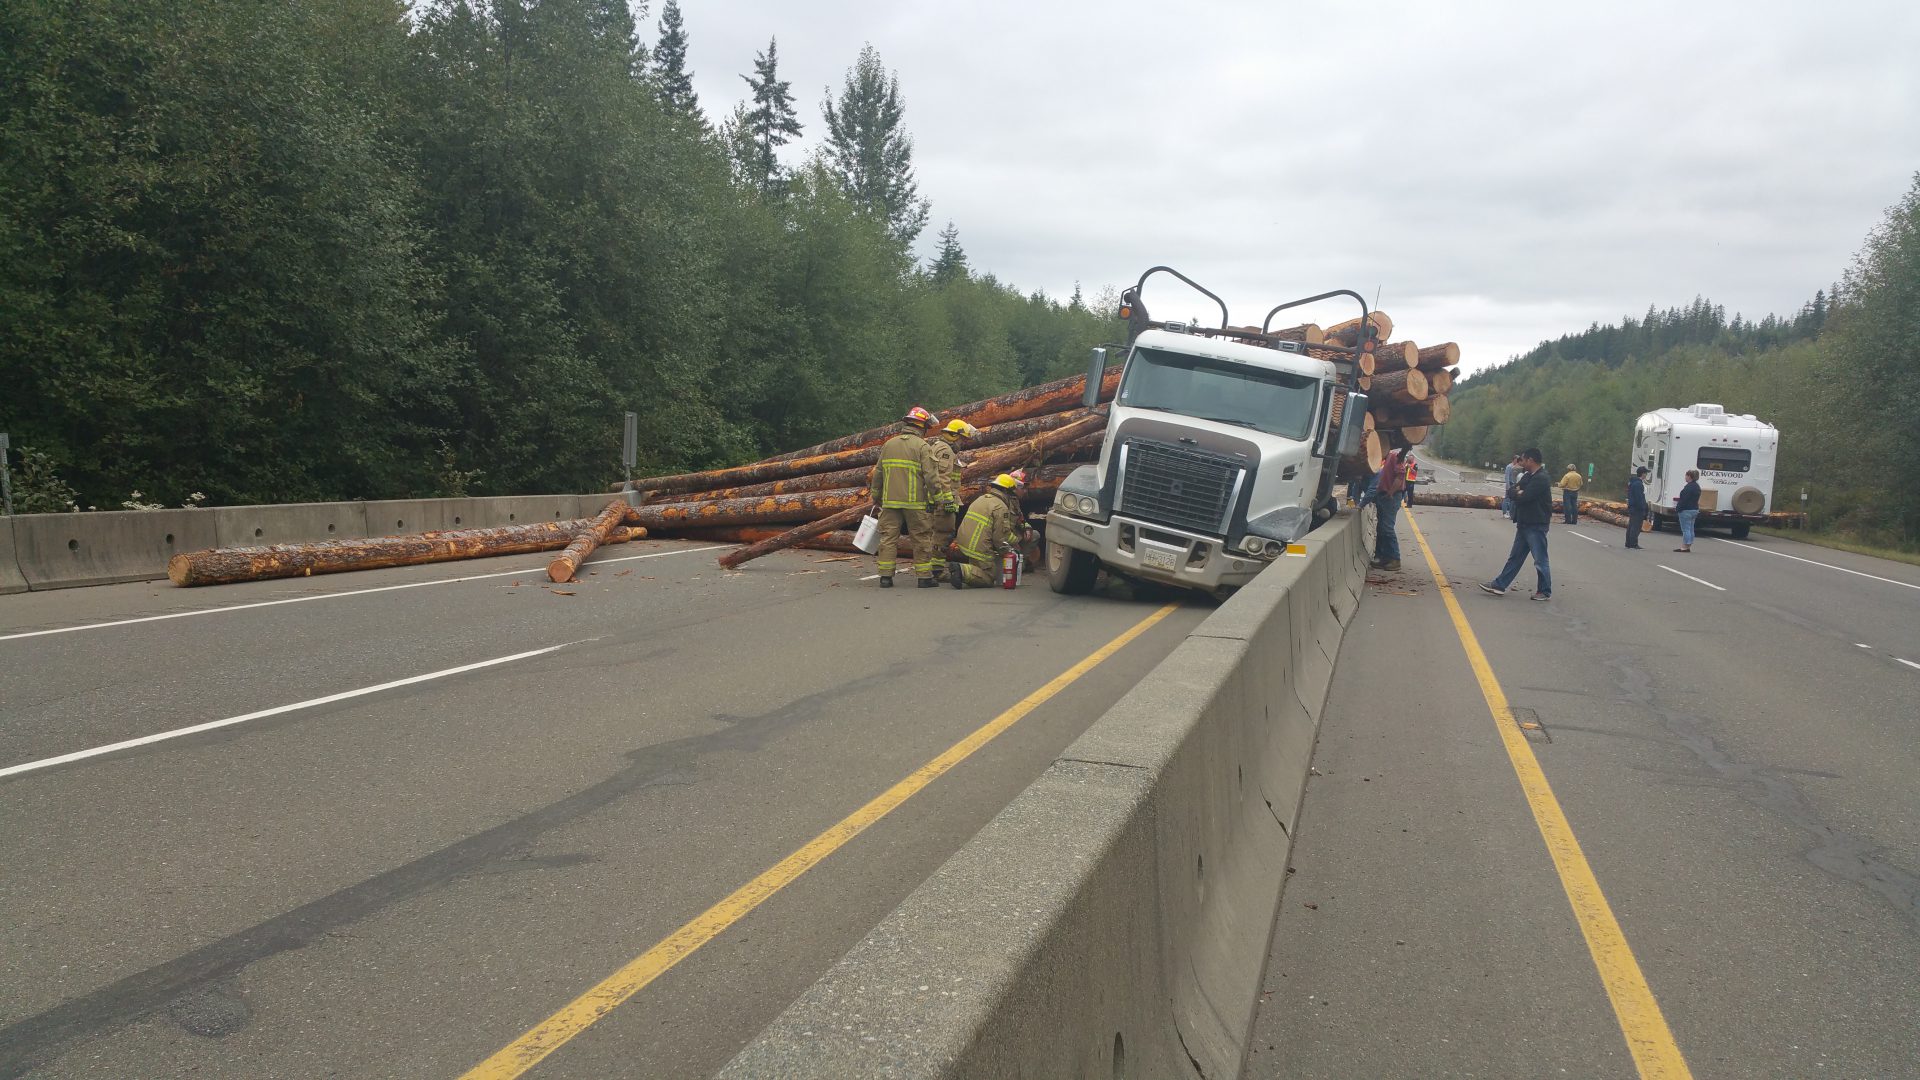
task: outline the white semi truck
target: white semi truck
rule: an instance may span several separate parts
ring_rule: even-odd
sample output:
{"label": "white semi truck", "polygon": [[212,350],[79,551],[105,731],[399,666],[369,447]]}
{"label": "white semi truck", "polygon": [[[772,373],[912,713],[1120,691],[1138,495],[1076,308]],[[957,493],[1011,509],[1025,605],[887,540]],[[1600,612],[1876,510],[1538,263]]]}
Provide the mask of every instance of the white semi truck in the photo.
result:
{"label": "white semi truck", "polygon": [[[1357,293],[1341,289],[1280,305],[1269,311],[1260,328],[1230,327],[1226,305],[1218,297],[1169,267],[1154,267],[1121,296],[1130,339],[1098,464],[1079,467],[1062,482],[1046,521],[1045,559],[1049,584],[1058,593],[1090,591],[1101,569],[1126,578],[1223,594],[1248,582],[1337,506],[1331,493],[1336,461],[1356,448],[1363,434],[1366,396],[1350,390],[1355,383],[1354,349],[1332,346],[1333,361],[1308,355],[1305,345],[1269,333],[1275,315],[1287,309],[1336,297],[1352,297],[1365,325],[1367,304]],[[1139,295],[1150,276],[1164,272],[1179,278],[1220,305],[1220,327],[1151,321]],[[1088,403],[1092,405],[1109,356],[1097,348],[1089,366]]]}
{"label": "white semi truck", "polygon": [[1746,538],[1753,523],[1764,523],[1772,507],[1772,493],[1779,438],[1778,428],[1751,415],[1729,415],[1720,404],[1697,403],[1685,408],[1660,409],[1641,415],[1636,424],[1632,453],[1632,465],[1649,467],[1650,476],[1646,484],[1646,496],[1655,528],[1677,523],[1676,505],[1688,469],[1699,469],[1701,492],[1699,526],[1726,525],[1735,538]]}

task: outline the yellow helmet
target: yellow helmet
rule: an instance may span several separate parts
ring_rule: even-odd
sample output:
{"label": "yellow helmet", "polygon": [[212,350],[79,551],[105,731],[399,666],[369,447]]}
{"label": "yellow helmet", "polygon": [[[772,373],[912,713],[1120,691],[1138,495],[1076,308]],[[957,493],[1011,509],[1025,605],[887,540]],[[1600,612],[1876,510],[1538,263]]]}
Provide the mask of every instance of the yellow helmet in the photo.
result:
{"label": "yellow helmet", "polygon": [[1025,485],[1026,479],[1024,470],[1015,470],[1011,473],[1004,473],[997,476],[991,483],[996,487],[1006,490],[1017,490]]}
{"label": "yellow helmet", "polygon": [[969,439],[977,437],[979,433],[977,428],[964,420],[955,419],[948,422],[942,431],[957,438],[965,438]]}

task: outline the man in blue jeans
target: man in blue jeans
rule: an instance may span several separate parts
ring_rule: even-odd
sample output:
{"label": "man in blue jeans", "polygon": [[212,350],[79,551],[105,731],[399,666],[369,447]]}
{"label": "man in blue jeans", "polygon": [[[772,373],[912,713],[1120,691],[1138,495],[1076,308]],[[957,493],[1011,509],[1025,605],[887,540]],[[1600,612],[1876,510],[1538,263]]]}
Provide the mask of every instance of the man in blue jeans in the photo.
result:
{"label": "man in blue jeans", "polygon": [[1375,557],[1370,566],[1385,571],[1397,571],[1401,569],[1399,544],[1397,536],[1396,518],[1400,500],[1400,493],[1404,486],[1404,471],[1400,450],[1389,451],[1384,464],[1369,484],[1359,503],[1362,508],[1371,503],[1376,506],[1377,518]]}
{"label": "man in blue jeans", "polygon": [[1676,504],[1676,513],[1682,537],[1682,546],[1674,550],[1678,553],[1689,553],[1695,538],[1695,525],[1700,512],[1701,487],[1698,482],[1699,471],[1691,469],[1685,472],[1687,482],[1680,491]]}
{"label": "man in blue jeans", "polygon": [[1548,559],[1547,530],[1552,513],[1553,501],[1550,478],[1544,473],[1542,453],[1536,448],[1529,448],[1521,454],[1522,473],[1508,493],[1513,506],[1516,535],[1509,557],[1501,573],[1493,582],[1480,584],[1481,590],[1491,595],[1503,596],[1531,554],[1536,569],[1537,587],[1531,598],[1536,601],[1548,601],[1551,596],[1551,579]]}

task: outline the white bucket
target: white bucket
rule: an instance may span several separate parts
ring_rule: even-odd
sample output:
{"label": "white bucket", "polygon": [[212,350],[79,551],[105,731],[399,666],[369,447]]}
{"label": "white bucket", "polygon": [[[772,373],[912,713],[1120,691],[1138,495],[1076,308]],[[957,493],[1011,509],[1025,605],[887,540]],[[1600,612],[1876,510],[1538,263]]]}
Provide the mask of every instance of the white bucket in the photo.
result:
{"label": "white bucket", "polygon": [[869,513],[863,517],[855,533],[853,542],[855,547],[866,554],[876,554],[878,547],[878,519]]}

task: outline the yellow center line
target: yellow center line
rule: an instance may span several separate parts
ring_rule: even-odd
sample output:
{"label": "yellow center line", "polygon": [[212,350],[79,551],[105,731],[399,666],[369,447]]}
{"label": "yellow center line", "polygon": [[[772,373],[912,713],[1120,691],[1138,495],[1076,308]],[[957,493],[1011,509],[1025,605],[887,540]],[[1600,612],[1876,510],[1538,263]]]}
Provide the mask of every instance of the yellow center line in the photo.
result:
{"label": "yellow center line", "polygon": [[1507,700],[1433,552],[1409,512],[1405,518],[1421,548],[1481,690],[1584,937],[1640,1076],[1649,1080],[1681,1080],[1692,1075],[1659,1006],[1529,743],[1515,723]]}
{"label": "yellow center line", "polygon": [[1176,610],[1178,602],[1160,608],[951,747],[693,919],[463,1075],[462,1080],[500,1080],[520,1076],[862,832]]}

